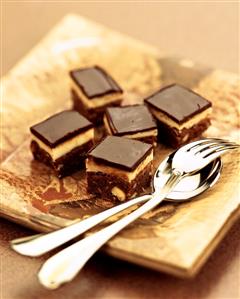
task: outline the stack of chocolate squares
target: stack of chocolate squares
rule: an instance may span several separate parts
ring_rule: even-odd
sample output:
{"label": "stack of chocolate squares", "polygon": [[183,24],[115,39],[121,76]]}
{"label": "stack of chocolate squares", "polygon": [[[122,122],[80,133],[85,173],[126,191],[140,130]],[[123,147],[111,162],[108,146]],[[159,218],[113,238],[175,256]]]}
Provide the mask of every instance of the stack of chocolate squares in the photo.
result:
{"label": "stack of chocolate squares", "polygon": [[[52,167],[56,174],[60,178],[86,167],[88,187],[89,192],[98,196],[124,201],[141,193],[150,185],[154,152],[154,147],[160,142],[175,148],[202,134],[210,125],[211,103],[199,95],[184,87],[177,85],[171,85],[159,90],[144,100],[142,105],[120,106],[123,99],[123,90],[111,76],[102,68],[95,66],[87,68],[77,69],[70,72],[73,110],[62,111],[35,125],[30,128],[32,136],[31,148],[34,158]],[[105,138],[99,141],[94,130],[99,124],[105,133]]]}

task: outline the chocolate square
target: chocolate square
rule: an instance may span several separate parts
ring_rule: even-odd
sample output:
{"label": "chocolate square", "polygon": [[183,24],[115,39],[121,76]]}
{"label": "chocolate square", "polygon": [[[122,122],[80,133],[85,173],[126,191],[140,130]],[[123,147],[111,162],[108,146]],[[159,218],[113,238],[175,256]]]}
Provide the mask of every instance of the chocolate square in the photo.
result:
{"label": "chocolate square", "polygon": [[132,105],[134,106],[116,107],[111,107],[107,108],[106,113],[106,117],[109,125],[114,135],[120,136],[125,134],[132,133],[142,132],[148,130],[157,129],[156,124],[150,112],[146,106],[142,105]]}
{"label": "chocolate square", "polygon": [[43,121],[35,125],[30,128],[31,133],[34,135],[46,144],[52,148],[56,147],[59,144],[77,135],[81,132],[93,127],[92,123],[90,122],[77,111],[70,110],[66,110],[54,115]]}
{"label": "chocolate square", "polygon": [[91,151],[88,153],[88,157],[93,158],[97,162],[111,165],[115,167],[124,169],[128,171],[134,170],[144,159],[152,149],[152,145],[144,143],[140,141],[114,136],[108,136],[99,144]]}
{"label": "chocolate square", "polygon": [[88,99],[93,99],[97,97],[99,97],[112,93],[118,92],[122,93],[122,89],[120,87],[112,77],[104,70],[98,66],[93,66],[95,67],[83,68],[70,71],[70,76],[79,87]]}
{"label": "chocolate square", "polygon": [[146,99],[145,100],[146,103],[165,114],[179,124],[181,124],[185,122],[191,118],[195,115],[210,107],[213,104],[198,94],[182,86],[174,84],[161,89]]}

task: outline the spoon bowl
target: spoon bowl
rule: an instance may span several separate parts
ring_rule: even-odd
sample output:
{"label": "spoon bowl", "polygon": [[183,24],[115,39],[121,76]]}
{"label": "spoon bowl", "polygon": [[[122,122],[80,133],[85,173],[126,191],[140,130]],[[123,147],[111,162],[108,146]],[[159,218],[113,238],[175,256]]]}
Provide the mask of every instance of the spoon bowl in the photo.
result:
{"label": "spoon bowl", "polygon": [[[214,185],[218,180],[220,176],[222,168],[222,163],[221,158],[217,158],[217,159],[213,161],[202,169],[197,172],[193,174],[183,178],[168,195],[164,200],[173,201],[185,201],[198,195],[205,191]],[[167,181],[171,173],[171,163],[175,152],[173,152],[162,162],[155,173],[153,181],[153,190],[161,189]]]}

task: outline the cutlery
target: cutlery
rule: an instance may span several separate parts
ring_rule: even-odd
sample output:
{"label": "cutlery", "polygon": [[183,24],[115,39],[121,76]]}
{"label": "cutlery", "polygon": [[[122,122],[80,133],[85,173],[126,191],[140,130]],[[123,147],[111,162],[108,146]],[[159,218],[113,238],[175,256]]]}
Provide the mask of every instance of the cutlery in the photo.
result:
{"label": "cutlery", "polygon": [[[122,204],[120,204],[88,218],[65,227],[46,234],[36,234],[31,236],[15,239],[11,241],[11,248],[22,255],[31,256],[39,256],[46,253],[55,248],[67,242],[94,227],[98,224],[120,212],[121,212],[130,207],[148,200],[153,196],[149,194],[128,201]],[[200,171],[183,179],[178,185],[166,198],[166,200],[183,201],[198,195],[213,185],[219,177],[222,166],[221,160],[218,158]],[[153,189],[159,188],[164,185],[170,173],[172,160],[176,151],[168,156],[159,166],[156,172]]]}
{"label": "cutlery", "polygon": [[49,258],[43,265],[38,275],[40,283],[47,288],[54,289],[58,287],[62,284],[72,280],[94,253],[106,243],[110,239],[128,225],[144,214],[151,210],[163,201],[173,188],[185,177],[205,167],[221,155],[231,150],[239,147],[239,145],[227,141],[216,139],[205,139],[185,145],[178,150],[173,157],[171,166],[172,170],[164,186],[158,186],[158,170],[154,177],[154,184],[155,190],[150,199],[140,207],[131,213],[110,225],[95,233],[79,241]]}

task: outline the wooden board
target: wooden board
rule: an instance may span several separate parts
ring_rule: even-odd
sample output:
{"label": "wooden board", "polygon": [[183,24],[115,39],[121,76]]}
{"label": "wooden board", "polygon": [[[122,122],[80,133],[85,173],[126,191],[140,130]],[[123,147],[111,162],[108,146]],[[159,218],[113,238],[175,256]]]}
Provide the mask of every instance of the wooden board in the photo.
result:
{"label": "wooden board", "polygon": [[[45,231],[66,225],[78,218],[82,219],[116,204],[108,200],[92,197],[87,193],[84,170],[62,180],[58,180],[49,168],[33,160],[29,148],[29,126],[55,112],[67,107],[71,107],[70,99],[68,71],[73,68],[98,64],[107,69],[126,91],[125,103],[141,102],[142,98],[159,88],[173,82],[177,82],[195,90],[212,101],[214,106],[213,121],[205,136],[226,137],[232,140],[239,140],[239,109],[240,87],[238,76],[221,70],[212,70],[186,59],[169,57],[146,45],[78,16],[71,15],[66,17],[24,58],[2,80],[3,93],[1,159],[1,182],[2,190],[1,212],[2,216],[41,231]],[[224,157],[224,167],[220,181],[211,189],[191,202],[177,205],[166,203],[160,206],[131,225],[107,244],[103,249],[113,255],[142,265],[184,277],[189,277],[195,275],[234,222],[239,216],[239,208],[240,202],[237,190],[239,183],[239,174],[240,167],[238,161],[239,153],[235,152]],[[159,146],[156,155],[155,164],[156,166],[171,149]]]}

